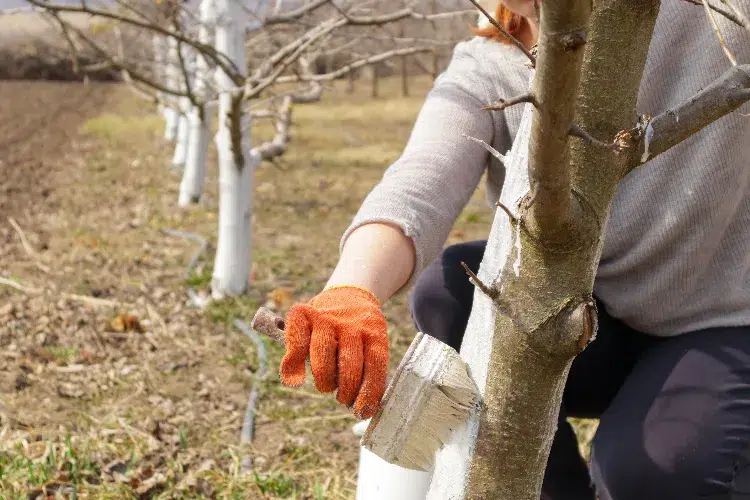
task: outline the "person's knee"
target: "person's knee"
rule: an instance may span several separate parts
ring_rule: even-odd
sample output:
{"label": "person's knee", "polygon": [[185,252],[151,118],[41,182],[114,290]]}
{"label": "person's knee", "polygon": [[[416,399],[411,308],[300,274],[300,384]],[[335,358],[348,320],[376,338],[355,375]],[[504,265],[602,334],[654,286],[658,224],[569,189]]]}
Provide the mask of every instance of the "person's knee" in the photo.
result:
{"label": "person's knee", "polygon": [[591,474],[599,500],[685,500],[698,499],[729,500],[733,473],[731,463],[722,461],[722,457],[700,445],[688,441],[666,445],[658,439],[640,438],[635,439],[626,432],[621,432],[617,429],[605,429],[596,434],[592,448],[591,461]]}

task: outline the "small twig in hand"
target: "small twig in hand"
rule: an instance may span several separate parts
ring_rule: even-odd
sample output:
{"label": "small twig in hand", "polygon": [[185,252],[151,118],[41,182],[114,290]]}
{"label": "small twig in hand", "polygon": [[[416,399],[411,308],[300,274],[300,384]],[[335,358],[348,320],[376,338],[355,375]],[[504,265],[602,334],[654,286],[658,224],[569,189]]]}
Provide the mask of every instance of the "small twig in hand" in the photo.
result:
{"label": "small twig in hand", "polygon": [[737,62],[735,57],[727,46],[726,41],[721,32],[708,1],[704,0],[703,3],[706,13],[706,14],[710,21],[715,34],[721,45],[723,50],[730,62],[733,66],[737,66]]}
{"label": "small twig in hand", "polygon": [[469,0],[488,20],[500,33],[511,41],[515,45],[524,52],[524,53],[529,59],[533,68],[536,64],[536,59],[532,53],[524,46],[525,45],[512,35],[506,30],[479,4],[477,0]]}
{"label": "small twig in hand", "polygon": [[493,288],[486,285],[482,282],[474,272],[470,269],[466,263],[462,261],[461,264],[464,268],[472,283],[477,287],[488,297],[493,300],[495,300],[499,294],[499,292]]}
{"label": "small twig in hand", "polygon": [[461,134],[466,138],[473,141],[478,143],[481,145],[496,158],[503,163],[505,163],[506,159],[504,155],[503,155],[486,142],[480,139],[469,136],[465,134]]}
{"label": "small twig in hand", "polygon": [[501,99],[496,103],[491,105],[485,106],[481,108],[482,110],[501,111],[511,106],[522,103],[530,103],[537,107],[538,105],[536,100],[533,94],[529,92],[525,94],[508,99]]}
{"label": "small twig in hand", "polygon": [[579,138],[591,145],[614,151],[618,153],[622,151],[623,147],[620,141],[616,140],[612,143],[606,143],[595,138],[583,128],[575,124],[571,124],[568,134],[571,136]]}

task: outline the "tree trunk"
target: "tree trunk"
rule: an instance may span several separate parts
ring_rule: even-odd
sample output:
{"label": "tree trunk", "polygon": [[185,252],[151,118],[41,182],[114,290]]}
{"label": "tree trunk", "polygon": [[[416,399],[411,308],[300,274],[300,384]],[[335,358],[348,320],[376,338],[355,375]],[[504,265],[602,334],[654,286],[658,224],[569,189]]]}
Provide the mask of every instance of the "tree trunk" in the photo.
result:
{"label": "tree trunk", "polygon": [[[589,2],[585,0],[542,2],[539,53],[532,91],[535,104],[528,104],[507,165],[506,178],[500,202],[507,209],[497,210],[479,275],[480,281],[490,284],[490,296],[478,289],[461,351],[484,398],[481,409],[439,454],[428,498],[434,500],[486,499],[538,500],[550,447],[555,433],[562,395],[571,361],[595,334],[596,316],[591,295],[610,204],[617,185],[633,159],[631,154],[614,155],[613,150],[567,140],[576,95],[579,99],[577,124],[606,138],[633,126],[637,93],[659,5],[659,0],[596,0],[586,36]],[[586,39],[585,62],[577,55]]]}
{"label": "tree trunk", "polygon": [[[165,73],[165,87],[174,89],[178,80],[179,68],[178,69],[179,60],[176,54],[177,48],[177,41],[171,37],[167,39],[167,49],[165,61],[166,62]],[[165,105],[164,109],[165,125],[165,129],[164,138],[170,141],[175,141],[178,134],[179,116],[176,99],[172,96],[165,96]]]}
{"label": "tree trunk", "polygon": [[374,98],[378,98],[379,94],[378,81],[378,63],[371,65],[371,80],[372,78],[371,97]]}
{"label": "tree trunk", "polygon": [[[156,82],[163,85],[166,83],[165,74],[165,66],[167,47],[167,42],[163,36],[155,33],[152,37],[153,65],[153,77]],[[156,94],[158,101],[158,112],[166,117],[165,113],[166,109],[163,105],[164,97],[164,93],[158,90]]]}
{"label": "tree trunk", "polygon": [[171,162],[173,170],[178,171],[183,169],[187,155],[188,145],[190,137],[190,130],[187,113],[189,113],[190,107],[189,101],[185,102],[186,98],[181,98],[179,102],[180,104],[180,110],[177,116],[177,132],[175,146]]}
{"label": "tree trunk", "polygon": [[[250,118],[241,88],[223,70],[217,70],[217,85],[219,93],[219,104],[217,142],[219,161],[219,231],[212,280],[212,292],[215,297],[241,294],[247,290],[251,261],[251,239],[252,177],[259,160],[258,154],[250,154]],[[216,0],[217,22],[215,47],[217,51],[226,55],[245,77],[246,71],[243,14],[241,7],[231,0]]]}
{"label": "tree trunk", "polygon": [[[195,64],[194,92],[199,105],[192,106],[188,115],[189,138],[184,171],[180,189],[178,202],[179,206],[186,206],[194,203],[198,203],[203,193],[207,155],[210,138],[210,115],[207,107],[204,103],[208,100],[209,94],[207,87],[207,83],[209,76],[209,67],[204,56],[198,52]],[[214,8],[213,0],[203,0],[200,5],[200,26],[198,36],[198,42],[208,45],[213,39]]]}
{"label": "tree trunk", "polygon": [[347,93],[352,94],[355,92],[355,86],[356,72],[354,71],[349,71],[348,74],[348,78]]}

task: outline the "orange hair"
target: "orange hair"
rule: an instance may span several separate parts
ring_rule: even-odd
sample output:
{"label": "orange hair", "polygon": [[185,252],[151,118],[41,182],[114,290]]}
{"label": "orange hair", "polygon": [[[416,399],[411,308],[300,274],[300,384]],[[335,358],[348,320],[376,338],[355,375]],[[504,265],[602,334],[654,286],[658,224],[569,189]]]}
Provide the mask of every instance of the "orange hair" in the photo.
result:
{"label": "orange hair", "polygon": [[[500,2],[497,7],[495,14],[495,18],[501,26],[513,36],[519,38],[521,34],[527,27],[527,20],[522,16],[513,12],[507,7]],[[489,38],[497,40],[503,43],[511,43],[509,39],[500,32],[494,25],[483,28],[473,27],[471,28],[475,35]]]}

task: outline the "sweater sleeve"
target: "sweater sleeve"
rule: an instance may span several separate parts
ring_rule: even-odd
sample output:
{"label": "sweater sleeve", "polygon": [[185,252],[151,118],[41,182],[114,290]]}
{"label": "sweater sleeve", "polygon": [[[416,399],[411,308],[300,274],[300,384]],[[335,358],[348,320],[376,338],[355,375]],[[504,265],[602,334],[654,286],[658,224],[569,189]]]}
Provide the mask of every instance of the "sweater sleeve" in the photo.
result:
{"label": "sweater sleeve", "polygon": [[402,155],[386,170],[382,179],[368,195],[341,239],[340,251],[351,232],[363,225],[376,222],[396,224],[413,242],[416,250],[415,270],[404,288],[410,286],[419,274],[440,252],[457,217],[468,202],[479,183],[486,167],[489,156],[483,147],[465,136],[476,138],[492,144],[494,125],[490,113],[479,109],[489,103],[487,83],[480,73],[476,57],[470,50],[470,42],[461,42],[456,47],[447,69],[437,78],[420,111]]}

